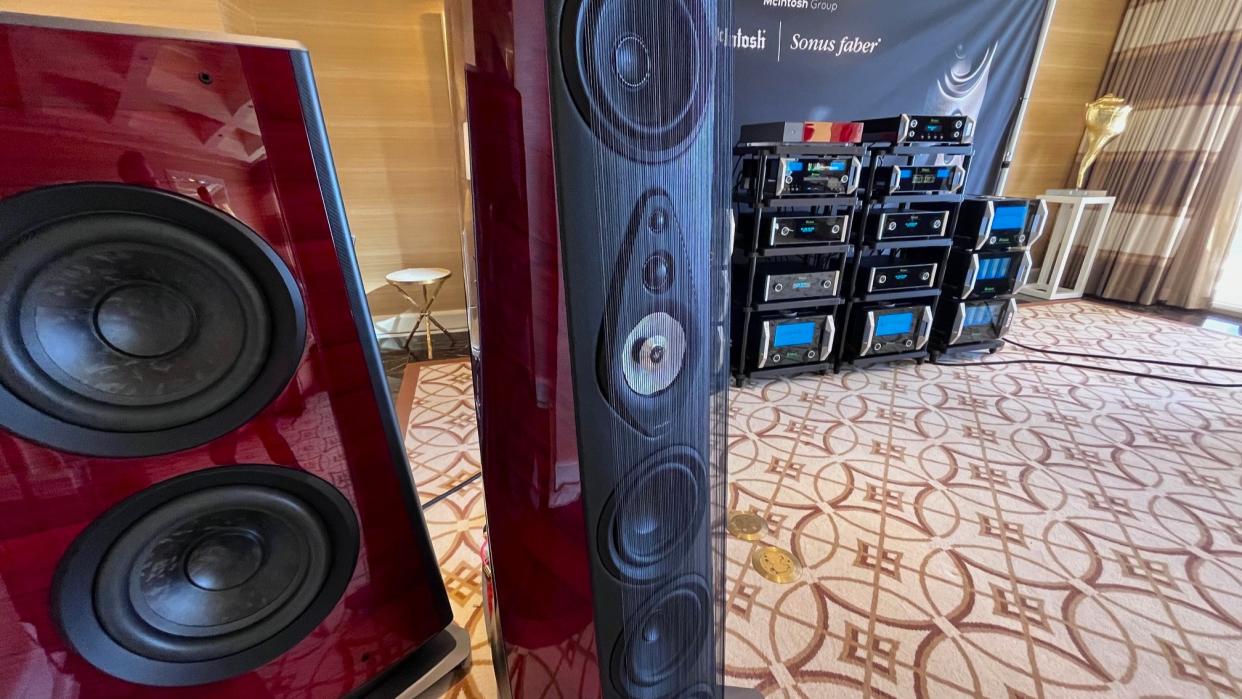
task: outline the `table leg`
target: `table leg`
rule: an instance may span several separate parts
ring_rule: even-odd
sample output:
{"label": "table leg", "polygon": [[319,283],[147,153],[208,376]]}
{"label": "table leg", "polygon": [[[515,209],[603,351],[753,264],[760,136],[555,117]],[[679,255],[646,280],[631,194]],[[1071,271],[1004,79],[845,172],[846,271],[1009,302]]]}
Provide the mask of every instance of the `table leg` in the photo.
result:
{"label": "table leg", "polygon": [[[434,359],[432,343],[432,336],[431,323],[429,322],[425,327],[426,334],[425,335],[427,354],[428,360]],[[424,317],[431,319],[430,312],[431,306],[428,297],[428,290],[427,285],[423,285],[422,289]]]}
{"label": "table leg", "polygon": [[1087,251],[1081,266],[1074,290],[1078,297],[1083,296],[1095,261],[1102,243],[1103,238],[1107,232],[1107,227],[1114,205],[1110,203],[1102,206],[1094,224]]}
{"label": "table leg", "polygon": [[1067,225],[1067,229],[1056,257],[1048,288],[1050,299],[1069,298],[1073,295],[1062,295],[1060,289],[1066,265],[1076,239],[1085,209],[1083,205],[1076,203],[1071,205],[1071,216]]}

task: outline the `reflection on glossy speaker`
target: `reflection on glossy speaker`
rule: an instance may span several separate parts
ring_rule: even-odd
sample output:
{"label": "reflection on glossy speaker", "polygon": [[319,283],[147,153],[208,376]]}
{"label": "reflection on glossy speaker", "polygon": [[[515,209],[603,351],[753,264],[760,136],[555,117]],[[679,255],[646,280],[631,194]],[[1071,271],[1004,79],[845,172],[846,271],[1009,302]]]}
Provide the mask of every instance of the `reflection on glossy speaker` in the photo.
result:
{"label": "reflection on glossy speaker", "polygon": [[726,52],[716,37],[728,21],[728,3],[707,0],[556,0],[547,4],[473,0],[474,60],[467,79],[475,203],[480,349],[476,363],[480,432],[496,611],[493,621],[502,694],[518,697],[715,697],[721,689],[722,523],[727,275],[724,177],[731,135],[718,85],[728,79]]}
{"label": "reflection on glossy speaker", "polygon": [[7,152],[0,178],[0,483],[0,696],[155,696],[174,686],[184,696],[293,697],[338,696],[375,686],[443,632],[452,620],[393,414],[337,189],[307,54],[292,43],[139,30],[129,27],[0,14],[0,134]]}

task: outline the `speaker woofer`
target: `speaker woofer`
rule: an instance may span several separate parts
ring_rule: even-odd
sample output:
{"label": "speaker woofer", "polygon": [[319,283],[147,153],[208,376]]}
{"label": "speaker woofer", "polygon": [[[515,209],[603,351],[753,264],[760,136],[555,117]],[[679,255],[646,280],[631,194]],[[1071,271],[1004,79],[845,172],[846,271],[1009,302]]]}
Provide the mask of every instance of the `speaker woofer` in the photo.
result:
{"label": "speaker woofer", "polygon": [[613,676],[622,696],[649,699],[689,695],[693,697],[696,684],[711,681],[711,660],[704,651],[711,646],[712,628],[712,610],[709,586],[702,577],[686,575],[653,592],[648,603],[626,622],[623,633],[613,654]]}
{"label": "speaker woofer", "polygon": [[222,680],[252,671],[293,647],[318,626],[338,602],[353,573],[358,551],[358,524],[348,501],[330,484],[298,470],[261,466],[233,466],[202,471],[167,481],[134,495],[99,518],[79,536],[61,561],[53,588],[53,611],[67,640],[77,652],[102,671],[135,683],[163,686],[187,686]]}
{"label": "speaker woofer", "polygon": [[604,142],[628,157],[642,162],[660,162],[674,157],[687,145],[703,120],[710,98],[712,62],[712,41],[702,0],[566,0],[561,29],[561,59],[567,84],[579,111]]}
{"label": "speaker woofer", "polygon": [[605,507],[598,531],[603,539],[600,549],[607,557],[605,563],[612,572],[623,580],[645,582],[667,574],[672,570],[684,568],[688,542],[695,538],[702,527],[708,495],[706,466],[697,453],[689,447],[675,446],[655,454],[630,471],[627,478],[615,491]]}
{"label": "speaker woofer", "polygon": [[168,192],[116,184],[78,184],[35,189],[0,202],[0,358],[0,426],[62,450],[101,456],[147,456],[194,447],[240,426],[276,397],[297,370],[305,340],[305,311],[296,284],[280,258],[249,228],[218,210]]}

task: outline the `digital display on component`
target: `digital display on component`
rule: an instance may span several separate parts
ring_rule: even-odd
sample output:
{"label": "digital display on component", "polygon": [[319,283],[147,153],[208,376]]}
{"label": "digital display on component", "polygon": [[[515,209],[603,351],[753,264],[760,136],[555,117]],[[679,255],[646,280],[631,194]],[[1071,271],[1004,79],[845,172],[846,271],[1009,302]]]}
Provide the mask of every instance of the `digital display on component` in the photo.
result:
{"label": "digital display on component", "polygon": [[993,322],[994,314],[992,307],[986,303],[981,305],[967,306],[965,307],[963,327],[975,327],[989,325]]}
{"label": "digital display on component", "polygon": [[929,124],[924,125],[924,131],[931,133],[936,133],[942,131],[942,125],[938,124]]}
{"label": "digital display on component", "polygon": [[1027,218],[1027,206],[1004,206],[996,209],[992,224],[992,230],[1021,230],[1025,227]]}
{"label": "digital display on component", "polygon": [[808,345],[813,342],[816,324],[812,322],[780,325],[775,330],[772,348]]}
{"label": "digital display on component", "polygon": [[913,186],[928,185],[937,185],[941,183],[946,183],[951,173],[950,168],[940,168],[936,169],[926,168],[920,168],[916,170],[902,170],[900,174],[900,180],[910,182]]}
{"label": "digital display on component", "polygon": [[793,160],[788,163],[786,167],[789,172],[800,172],[804,169],[804,165],[803,161],[797,160]]}
{"label": "digital display on component", "polygon": [[913,329],[914,321],[914,311],[909,312],[888,314],[879,317],[876,324],[875,335],[879,337],[909,333]]}
{"label": "digital display on component", "polygon": [[977,277],[978,280],[988,280],[1001,279],[1007,276],[1012,260],[1008,257],[999,257],[997,258],[982,258],[980,261],[979,271]]}

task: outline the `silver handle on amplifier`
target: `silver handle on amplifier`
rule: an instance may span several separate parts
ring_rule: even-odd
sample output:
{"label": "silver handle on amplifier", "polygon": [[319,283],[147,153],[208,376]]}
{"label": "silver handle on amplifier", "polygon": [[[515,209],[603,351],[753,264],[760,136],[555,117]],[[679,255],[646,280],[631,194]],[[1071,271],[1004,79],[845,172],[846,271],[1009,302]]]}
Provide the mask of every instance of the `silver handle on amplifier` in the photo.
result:
{"label": "silver handle on amplifier", "polygon": [[951,238],[954,232],[947,230],[949,229],[948,225],[950,214],[949,210],[941,212],[941,237],[950,236]]}
{"label": "silver handle on amplifier", "polygon": [[770,338],[770,321],[763,321],[761,327],[760,350],[759,355],[758,368],[764,368],[767,363]]}
{"label": "silver handle on amplifier", "polygon": [[849,180],[845,194],[853,194],[858,188],[860,183],[861,169],[861,161],[856,157],[851,157],[850,169],[848,175]]}
{"label": "silver handle on amplifier", "polygon": [[774,217],[770,219],[770,227],[768,244],[771,246],[775,246],[779,230],[780,222],[779,218]]}
{"label": "silver handle on amplifier", "polygon": [[889,185],[889,193],[891,193],[899,191],[900,181],[900,174],[902,170],[901,166],[892,166]]}
{"label": "silver handle on amplifier", "polygon": [[931,263],[931,278],[928,285],[929,288],[936,288],[940,286],[937,282],[937,278],[939,263]]}
{"label": "silver handle on amplifier", "polygon": [[835,296],[839,295],[842,275],[842,271],[835,271],[833,278],[833,283],[830,296],[836,297]]}
{"label": "silver handle on amplifier", "polygon": [[907,114],[902,114],[899,119],[899,123],[896,136],[895,143],[903,143],[910,137],[910,125],[911,117]]}
{"label": "silver handle on amplifier", "polygon": [[1033,247],[1036,241],[1043,237],[1049,211],[1048,205],[1046,201],[1038,198],[1035,216],[1031,223],[1030,230],[1028,237],[1028,248]]}
{"label": "silver handle on amplifier", "polygon": [[776,186],[773,196],[780,196],[784,194],[785,190],[785,180],[788,175],[788,170],[789,158],[780,158],[776,182]]}
{"label": "silver handle on amplifier", "polygon": [[1029,249],[1023,252],[1022,259],[1015,279],[1015,283],[1013,289],[1015,293],[1019,291],[1026,285],[1033,266],[1033,260]]}
{"label": "silver handle on amplifier", "polygon": [[966,305],[965,303],[958,303],[954,322],[950,334],[948,342],[949,345],[957,344],[960,339],[964,329],[964,324]]}
{"label": "silver handle on amplifier", "polygon": [[867,316],[865,328],[863,334],[863,340],[859,357],[867,356],[870,352],[876,328],[875,311],[867,311]]}
{"label": "silver handle on amplifier", "polygon": [[834,316],[829,315],[824,319],[826,320],[823,333],[821,335],[821,340],[819,352],[819,357],[821,361],[826,360],[831,352],[831,348],[834,342],[836,329]]}
{"label": "silver handle on amplifier", "polygon": [[869,277],[867,287],[867,292],[870,293],[874,292],[875,277],[877,269],[876,267],[871,267],[869,271]]}
{"label": "silver handle on amplifier", "polygon": [[840,239],[835,242],[843,243],[848,240],[850,233],[850,229],[851,217],[848,215],[842,215],[841,218],[842,234]]}
{"label": "silver handle on amplifier", "polygon": [[971,254],[971,258],[970,262],[963,285],[962,298],[965,299],[969,298],[973,291],[976,284],[980,265],[978,254]]}
{"label": "silver handle on amplifier", "polygon": [[995,213],[995,203],[989,199],[986,203],[985,215],[976,239],[975,250],[981,249],[986,243],[990,235],[994,223]]}
{"label": "silver handle on amplifier", "polygon": [[975,120],[968,116],[963,115],[963,119],[962,138],[961,142],[964,144],[969,144],[973,142],[973,136],[975,125]]}
{"label": "silver handle on amplifier", "polygon": [[929,341],[932,324],[932,312],[930,306],[923,306],[922,311],[922,322],[920,326],[920,335],[915,350],[922,350]]}
{"label": "silver handle on amplifier", "polygon": [[1006,305],[1006,314],[998,333],[997,337],[998,339],[1005,336],[1011,328],[1018,309],[1017,300],[1010,298]]}
{"label": "silver handle on amplifier", "polygon": [[952,187],[951,192],[955,192],[961,189],[964,184],[966,176],[966,171],[961,165],[954,165],[954,173],[952,179]]}
{"label": "silver handle on amplifier", "polygon": [[878,222],[878,227],[876,231],[875,239],[881,242],[884,238],[884,234],[887,226],[889,214],[885,213],[880,215]]}
{"label": "silver handle on amplifier", "polygon": [[728,212],[728,246],[725,251],[730,251],[734,250],[736,240],[737,220],[737,215],[736,211],[733,207],[729,207]]}

